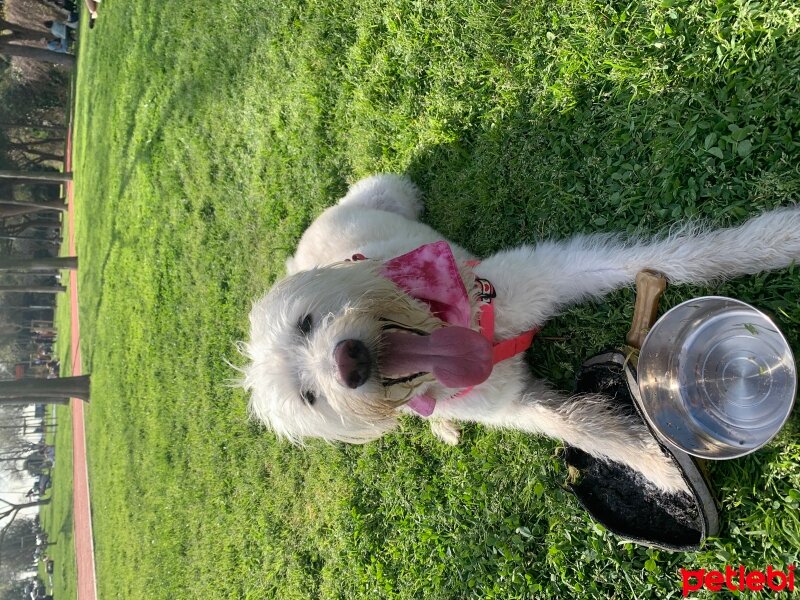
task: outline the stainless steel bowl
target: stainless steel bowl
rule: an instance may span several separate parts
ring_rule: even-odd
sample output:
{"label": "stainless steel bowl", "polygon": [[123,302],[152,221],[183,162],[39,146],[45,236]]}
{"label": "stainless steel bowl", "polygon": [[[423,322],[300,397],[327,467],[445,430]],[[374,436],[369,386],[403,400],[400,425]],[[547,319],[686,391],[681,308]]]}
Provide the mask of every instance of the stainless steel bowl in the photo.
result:
{"label": "stainless steel bowl", "polygon": [[710,459],[727,459],[739,457],[754,451],[772,439],[785,423],[793,406],[797,383],[794,357],[784,337],[770,318],[746,303],[728,298],[711,296],[694,299],[676,306],[659,319],[645,338],[638,362],[638,380],[645,415],[651,426],[679,448],[692,455]]}

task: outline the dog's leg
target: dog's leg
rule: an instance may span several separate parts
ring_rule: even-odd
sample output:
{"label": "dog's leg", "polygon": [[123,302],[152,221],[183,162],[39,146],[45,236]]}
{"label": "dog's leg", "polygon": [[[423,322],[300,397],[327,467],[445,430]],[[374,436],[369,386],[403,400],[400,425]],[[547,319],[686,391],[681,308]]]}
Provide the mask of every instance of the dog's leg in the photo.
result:
{"label": "dog's leg", "polygon": [[670,459],[662,450],[640,418],[631,411],[625,411],[611,404],[609,399],[600,395],[569,396],[552,390],[540,381],[531,380],[522,397],[506,405],[492,414],[483,414],[479,420],[486,425],[525,431],[559,439],[586,452],[595,457],[624,464],[639,472],[657,487],[671,493],[687,490],[687,486]]}
{"label": "dog's leg", "polygon": [[461,431],[460,426],[454,421],[439,419],[430,419],[429,423],[431,431],[438,439],[449,445],[457,445],[459,442]]}
{"label": "dog's leg", "polygon": [[512,334],[541,324],[566,306],[582,300],[601,296],[615,289],[632,284],[638,271],[648,268],[663,272],[671,282],[700,284],[736,276],[783,268],[800,259],[800,207],[791,207],[765,213],[748,221],[739,227],[719,230],[706,230],[696,226],[686,226],[661,239],[650,241],[627,241],[617,236],[604,235],[582,236],[561,242],[544,242],[534,246],[524,246],[496,254],[486,259],[475,268],[476,275],[492,282],[497,292],[497,331],[499,335]]}

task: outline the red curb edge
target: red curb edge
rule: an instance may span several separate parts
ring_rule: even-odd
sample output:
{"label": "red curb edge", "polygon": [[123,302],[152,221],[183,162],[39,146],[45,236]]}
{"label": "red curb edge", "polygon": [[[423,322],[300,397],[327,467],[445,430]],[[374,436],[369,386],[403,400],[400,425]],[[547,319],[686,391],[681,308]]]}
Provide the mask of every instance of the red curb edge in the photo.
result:
{"label": "red curb edge", "polygon": [[[97,600],[96,574],[86,449],[84,418],[84,402],[74,398],[70,402],[71,409],[73,440],[73,502],[74,534],[77,568],[77,600]],[[72,375],[82,375],[78,302],[77,271],[71,271],[69,285],[71,313],[71,341]],[[75,237],[75,203],[73,182],[66,182],[65,189],[68,205],[67,215],[69,227],[68,246],[70,255],[76,256]],[[68,128],[64,171],[71,171],[72,163],[72,126]]]}

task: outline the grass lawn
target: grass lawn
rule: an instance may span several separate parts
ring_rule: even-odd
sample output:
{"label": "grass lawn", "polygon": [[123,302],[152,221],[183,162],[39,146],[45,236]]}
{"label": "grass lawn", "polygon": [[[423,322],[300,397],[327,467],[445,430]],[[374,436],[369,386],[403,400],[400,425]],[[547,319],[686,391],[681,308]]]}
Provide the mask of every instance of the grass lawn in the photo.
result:
{"label": "grass lawn", "polygon": [[[406,172],[423,188],[427,201],[426,221],[477,254],[571,232],[626,230],[658,231],[685,217],[705,218],[719,225],[739,222],[753,212],[800,199],[800,5],[792,1],[665,0],[618,3],[579,0],[544,2],[355,0],[180,2],[104,2],[96,29],[81,33],[75,137],[77,220],[84,369],[94,377],[87,429],[100,598],[161,599],[186,598],[679,598],[678,567],[777,566],[797,561],[800,544],[800,419],[796,414],[778,440],[746,459],[711,466],[725,521],[722,533],[697,554],[670,554],[626,544],[592,523],[562,486],[566,477],[553,441],[469,426],[458,448],[444,447],[418,422],[408,420],[397,434],[360,448],[311,443],[304,451],[278,441],[247,417],[245,396],[225,383],[237,375],[225,361],[240,362],[233,343],[246,337],[248,305],[274,281],[306,224],[359,177],[379,171]],[[632,292],[624,289],[601,303],[577,307],[548,325],[531,353],[532,370],[569,390],[582,359],[622,341],[632,314]],[[736,296],[772,313],[800,352],[800,268],[703,289],[670,289],[665,307],[703,292]]]}

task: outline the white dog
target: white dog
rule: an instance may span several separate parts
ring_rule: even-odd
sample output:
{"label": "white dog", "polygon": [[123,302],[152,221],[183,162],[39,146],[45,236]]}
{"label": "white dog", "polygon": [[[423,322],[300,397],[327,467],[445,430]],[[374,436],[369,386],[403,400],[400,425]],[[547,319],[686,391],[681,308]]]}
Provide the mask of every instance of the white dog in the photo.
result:
{"label": "white dog", "polygon": [[[518,349],[528,346],[526,337],[492,366],[494,349],[488,339],[507,340],[539,326],[567,306],[631,284],[639,271],[648,268],[664,273],[672,283],[701,283],[788,266],[800,258],[800,207],[771,211],[729,230],[705,231],[687,227],[655,241],[626,241],[610,235],[580,236],[561,242],[549,241],[502,251],[476,263],[468,252],[453,243],[442,243],[442,235],[417,220],[422,208],[419,191],[407,178],[381,174],[356,183],[338,204],[322,213],[303,235],[295,255],[287,260],[288,275],[251,309],[251,340],[242,346],[250,362],[244,369],[243,386],[251,392],[251,413],[279,434],[297,443],[309,436],[355,443],[371,441],[394,429],[402,412],[429,417],[433,432],[448,443],[458,443],[459,430],[454,421],[474,421],[490,427],[511,428],[558,438],[597,457],[629,465],[665,492],[678,492],[687,488],[639,418],[616,411],[603,396],[570,397],[531,377]],[[494,331],[485,331],[492,317],[482,312],[488,300],[494,309]]]}

